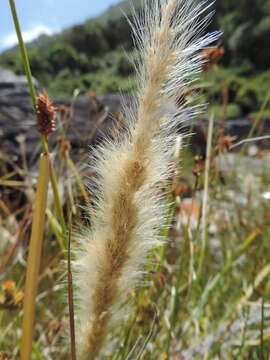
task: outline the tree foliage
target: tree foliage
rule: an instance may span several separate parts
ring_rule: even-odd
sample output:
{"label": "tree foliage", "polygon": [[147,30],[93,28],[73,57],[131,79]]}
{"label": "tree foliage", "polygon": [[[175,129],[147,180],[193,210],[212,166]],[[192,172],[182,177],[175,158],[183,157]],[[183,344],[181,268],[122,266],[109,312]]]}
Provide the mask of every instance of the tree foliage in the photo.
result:
{"label": "tree foliage", "polygon": [[[61,33],[50,37],[42,35],[39,39],[28,44],[30,60],[34,76],[54,95],[60,95],[55,93],[55,89],[61,89],[61,95],[67,94],[75,83],[83,90],[96,90],[95,85],[101,91],[107,88],[111,91],[117,91],[120,86],[133,71],[129,61],[123,55],[124,49],[131,58],[137,55],[133,50],[133,44],[131,30],[125,17],[119,8],[124,9],[129,16],[128,10],[130,6],[127,1],[122,1],[120,5],[113,6],[104,14],[97,18],[88,20],[84,23],[77,25],[65,30]],[[270,35],[270,0],[227,0],[225,1],[217,1],[214,5],[216,12],[213,22],[209,29],[220,29],[223,33],[220,43],[225,49],[225,53],[221,61],[222,66],[226,68],[237,68],[237,74],[245,78],[268,70],[270,61],[270,53],[267,48]],[[0,57],[0,66],[8,67],[20,75],[24,71],[17,47],[3,53]],[[133,0],[135,8],[141,5],[140,0]],[[60,81],[64,82],[65,86],[56,83]],[[112,78],[108,87],[108,77]],[[74,81],[74,73],[78,77]],[[129,88],[126,84],[124,88]]]}

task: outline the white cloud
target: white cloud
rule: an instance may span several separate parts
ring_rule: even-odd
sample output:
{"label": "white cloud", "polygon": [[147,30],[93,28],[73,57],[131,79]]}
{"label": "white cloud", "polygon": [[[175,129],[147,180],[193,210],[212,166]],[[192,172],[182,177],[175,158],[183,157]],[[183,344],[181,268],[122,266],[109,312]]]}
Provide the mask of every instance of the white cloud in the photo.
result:
{"label": "white cloud", "polygon": [[[24,41],[27,42],[31,41],[38,37],[39,35],[44,34],[51,35],[53,32],[53,30],[45,25],[39,24],[29,30],[22,33]],[[16,44],[17,44],[17,37],[15,32],[14,32],[4,37],[4,38],[2,42],[1,47],[6,48],[10,47]]]}

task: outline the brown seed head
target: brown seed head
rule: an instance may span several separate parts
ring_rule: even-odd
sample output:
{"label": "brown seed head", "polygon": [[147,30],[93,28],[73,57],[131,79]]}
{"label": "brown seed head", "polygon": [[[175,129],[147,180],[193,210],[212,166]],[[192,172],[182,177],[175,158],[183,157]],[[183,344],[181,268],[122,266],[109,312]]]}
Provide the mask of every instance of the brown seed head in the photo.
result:
{"label": "brown seed head", "polygon": [[202,52],[202,58],[206,61],[203,65],[203,71],[208,71],[213,65],[217,64],[220,59],[224,54],[225,51],[223,47],[219,48],[215,48],[205,48]]}
{"label": "brown seed head", "polygon": [[1,286],[3,294],[0,295],[0,310],[15,310],[21,307],[23,302],[24,297],[24,293],[21,291],[17,291],[17,288],[15,282],[11,280],[6,280]]}
{"label": "brown seed head", "polygon": [[38,129],[40,133],[46,136],[48,136],[52,131],[53,133],[56,129],[56,122],[55,113],[57,110],[57,108],[53,106],[51,101],[49,97],[45,92],[44,94],[40,94],[37,99],[36,110],[37,117],[38,121]]}
{"label": "brown seed head", "polygon": [[2,288],[4,293],[7,299],[8,298],[12,298],[14,294],[16,291],[16,285],[14,281],[10,280],[6,280],[2,285]]}
{"label": "brown seed head", "polygon": [[233,142],[236,138],[234,135],[234,137],[228,136],[220,136],[218,139],[218,146],[220,150],[220,151],[224,151],[224,150],[228,151]]}
{"label": "brown seed head", "polygon": [[11,355],[7,354],[9,353],[5,351],[0,351],[0,360],[7,360],[11,359]]}
{"label": "brown seed head", "polygon": [[195,159],[195,166],[193,170],[193,172],[192,170],[194,176],[199,176],[203,171],[204,173],[205,165],[205,159],[201,156],[195,156],[194,161]]}
{"label": "brown seed head", "polygon": [[171,190],[174,196],[178,196],[183,194],[186,190],[187,192],[187,186],[185,184],[181,184],[173,183],[171,187]]}

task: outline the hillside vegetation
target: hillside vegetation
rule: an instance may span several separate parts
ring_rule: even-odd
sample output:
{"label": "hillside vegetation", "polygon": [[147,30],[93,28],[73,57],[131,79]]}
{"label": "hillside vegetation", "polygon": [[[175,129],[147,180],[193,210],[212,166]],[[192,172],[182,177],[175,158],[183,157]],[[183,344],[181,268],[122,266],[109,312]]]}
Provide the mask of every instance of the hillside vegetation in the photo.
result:
{"label": "hillside vegetation", "polygon": [[[90,19],[83,23],[73,26],[54,36],[43,35],[28,45],[31,66],[34,75],[52,96],[62,96],[71,95],[74,89],[79,88],[83,93],[88,91],[105,92],[128,91],[132,89],[134,85],[130,60],[137,56],[133,48],[133,43],[130,27],[123,13],[131,15],[131,7],[129,1],[122,1],[118,5],[110,7],[107,12],[96,18]],[[270,54],[267,50],[270,31],[270,0],[240,0],[236,2],[233,0],[219,1],[215,4],[216,14],[211,28],[223,30],[223,36],[218,45],[224,47],[225,51],[218,68],[214,67],[211,72],[207,72],[204,79],[207,84],[211,83],[213,87],[206,86],[208,90],[203,92],[207,101],[228,102],[229,116],[233,117],[246,115],[258,110],[258,106],[263,102],[267,92],[267,85],[270,79],[270,73],[268,66],[270,59]],[[0,66],[10,68],[20,75],[24,72],[22,62],[16,47],[3,53],[0,58]],[[220,99],[220,88],[226,95],[225,99]],[[135,8],[140,6],[140,1],[134,0],[133,4]]]}
{"label": "hillside vegetation", "polygon": [[[174,14],[182,0],[160,0],[164,4],[160,14],[150,14],[156,20],[149,32],[152,40],[144,44],[145,53],[152,54],[144,62],[143,74],[138,93],[138,107],[131,106],[132,96],[127,96],[126,112],[118,112],[119,94],[97,96],[97,92],[133,91],[135,83],[132,67],[126,58],[136,59],[129,26],[118,6],[112,7],[105,13],[51,37],[43,36],[28,45],[33,74],[54,99],[45,94],[37,94],[31,82],[27,85],[32,97],[32,106],[25,86],[1,83],[0,140],[0,360],[29,360],[53,360],[75,360],[75,344],[81,360],[270,360],[270,133],[270,77],[268,44],[270,21],[270,0],[216,0],[217,12],[210,30],[220,28],[224,33],[216,48],[204,48],[196,35],[196,25],[186,11],[195,0],[186,0],[181,21]],[[18,49],[14,47],[0,56],[0,65],[24,73]],[[207,114],[194,117],[200,110],[194,105],[207,102]],[[125,1],[119,4],[125,13],[129,13],[130,5]],[[191,33],[194,37],[187,47],[183,45]],[[76,87],[87,95],[76,98]],[[207,60],[201,67],[197,54]],[[201,80],[192,81],[202,69]],[[78,318],[83,326],[80,338]],[[201,14],[198,7],[191,14]],[[163,238],[163,245],[153,250]]]}

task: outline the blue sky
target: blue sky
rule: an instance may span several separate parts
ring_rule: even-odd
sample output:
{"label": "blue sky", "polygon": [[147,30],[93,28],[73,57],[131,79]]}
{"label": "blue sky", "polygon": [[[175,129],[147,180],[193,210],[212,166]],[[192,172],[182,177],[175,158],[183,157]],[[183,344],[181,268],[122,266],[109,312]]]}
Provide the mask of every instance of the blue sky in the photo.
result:
{"label": "blue sky", "polygon": [[[60,31],[60,30],[73,24],[79,23],[90,17],[98,15],[111,5],[118,3],[120,0],[15,0],[23,34],[26,41],[29,41],[43,33],[51,34]],[[16,37],[9,7],[9,0],[1,0],[0,5],[0,51],[16,44]]]}

